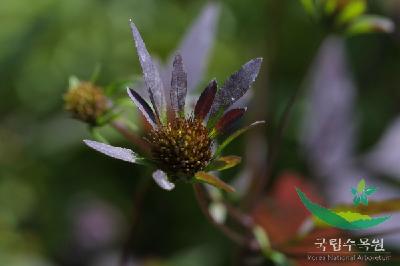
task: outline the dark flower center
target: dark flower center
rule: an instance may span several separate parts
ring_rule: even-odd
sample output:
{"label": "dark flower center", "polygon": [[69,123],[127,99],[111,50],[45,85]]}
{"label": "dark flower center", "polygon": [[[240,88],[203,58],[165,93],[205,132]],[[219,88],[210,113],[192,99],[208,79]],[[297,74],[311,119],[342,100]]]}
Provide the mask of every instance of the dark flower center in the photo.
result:
{"label": "dark flower center", "polygon": [[203,169],[209,162],[211,158],[211,146],[212,140],[209,138],[208,131],[200,120],[192,118],[175,118],[173,121],[154,130],[149,133],[146,139],[152,144],[152,154],[153,158],[161,169],[167,173],[173,180],[182,179],[188,180],[197,172]]}

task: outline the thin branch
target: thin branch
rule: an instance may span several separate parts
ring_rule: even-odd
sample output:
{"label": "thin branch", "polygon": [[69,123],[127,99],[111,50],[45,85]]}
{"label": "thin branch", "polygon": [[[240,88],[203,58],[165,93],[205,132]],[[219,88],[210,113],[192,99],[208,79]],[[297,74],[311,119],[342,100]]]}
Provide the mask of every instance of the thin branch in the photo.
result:
{"label": "thin branch", "polygon": [[193,185],[196,198],[197,201],[201,210],[210,223],[212,224],[218,229],[226,236],[230,239],[237,244],[241,246],[247,246],[249,245],[249,241],[248,241],[241,235],[225,225],[220,223],[216,222],[210,214],[208,208],[208,201],[204,187],[200,184],[197,183]]}
{"label": "thin branch", "polygon": [[148,155],[149,151],[149,148],[146,142],[141,138],[133,132],[131,130],[130,131],[126,125],[119,121],[113,121],[110,125],[129,141],[133,144],[138,148],[139,148],[142,154],[144,154]]}
{"label": "thin branch", "polygon": [[274,166],[278,157],[284,133],[288,125],[292,111],[294,107],[296,102],[299,97],[302,86],[299,86],[289,100],[286,106],[283,114],[280,121],[277,132],[275,137],[271,143],[272,147],[270,156],[268,156],[266,170],[265,177],[256,179],[255,185],[254,196],[258,196],[262,191],[264,189],[269,178],[272,173]]}
{"label": "thin branch", "polygon": [[255,224],[253,218],[247,214],[243,212],[239,209],[232,205],[228,202],[224,200],[223,203],[225,206],[227,210],[229,215],[237,222],[245,228],[249,230],[250,231],[252,230]]}
{"label": "thin branch", "polygon": [[130,253],[130,247],[136,235],[135,230],[139,220],[143,204],[144,199],[149,189],[151,183],[149,178],[144,178],[136,189],[132,197],[133,205],[132,209],[129,235],[123,248],[120,261],[120,266],[126,266],[128,262]]}

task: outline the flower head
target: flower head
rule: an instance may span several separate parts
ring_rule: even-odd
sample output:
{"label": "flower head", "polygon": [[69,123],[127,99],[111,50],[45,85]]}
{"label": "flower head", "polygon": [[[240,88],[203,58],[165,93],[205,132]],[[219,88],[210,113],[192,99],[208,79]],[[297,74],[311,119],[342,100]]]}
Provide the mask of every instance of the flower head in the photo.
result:
{"label": "flower head", "polygon": [[77,81],[72,84],[69,89],[64,95],[65,109],[71,113],[73,117],[87,123],[93,125],[97,124],[97,119],[103,115],[109,110],[110,106],[109,100],[107,98],[103,93],[102,89],[96,86],[90,82],[81,81]]}
{"label": "flower head", "polygon": [[[233,188],[218,178],[208,173],[210,171],[222,171],[240,163],[240,157],[234,156],[220,156],[224,148],[236,138],[250,128],[264,121],[258,121],[227,136],[226,133],[231,130],[234,123],[246,113],[246,107],[230,108],[237,100],[245,94],[257,77],[262,62],[261,58],[251,60],[244,65],[235,73],[229,77],[223,86],[219,88],[216,81],[212,80],[200,96],[193,111],[187,112],[185,106],[187,90],[187,75],[181,55],[177,54],[174,58],[170,89],[166,93],[159,73],[134,23],[130,23],[141,66],[143,71],[145,86],[148,91],[150,104],[138,93],[134,89],[128,88],[127,93],[139,110],[149,125],[150,129],[144,136],[150,151],[148,158],[142,158],[130,149],[115,147],[102,143],[88,140],[84,141],[88,146],[111,157],[134,163],[148,162],[158,168],[153,174],[153,179],[163,188],[169,190],[173,189],[176,181],[199,182],[207,183],[228,191],[233,191]],[[226,136],[219,146],[216,140],[218,136]]]}

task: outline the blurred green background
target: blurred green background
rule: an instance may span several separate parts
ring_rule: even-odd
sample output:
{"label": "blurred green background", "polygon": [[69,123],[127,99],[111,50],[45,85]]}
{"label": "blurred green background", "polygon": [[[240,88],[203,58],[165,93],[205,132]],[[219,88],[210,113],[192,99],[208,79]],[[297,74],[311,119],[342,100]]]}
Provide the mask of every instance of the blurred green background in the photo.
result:
{"label": "blurred green background", "polygon": [[[63,108],[63,95],[68,87],[68,78],[73,74],[84,80],[90,78],[95,68],[100,64],[101,70],[97,84],[103,86],[119,80],[131,80],[141,74],[128,22],[131,17],[138,26],[150,52],[165,61],[206,2],[202,1],[125,0],[117,1],[104,0],[68,1],[42,0],[2,0],[0,4],[0,148],[0,265],[14,266],[71,265],[115,265],[122,245],[129,231],[133,192],[152,174],[144,168],[108,159],[87,149],[80,140],[90,137],[86,125],[70,118]],[[322,28],[311,21],[298,1],[289,0],[220,1],[221,9],[216,38],[203,84],[215,76],[220,82],[251,58],[262,56],[265,62],[254,88],[255,95],[248,118],[266,119],[268,123],[266,139],[275,134],[280,117],[288,100],[296,88],[302,84],[324,35]],[[191,186],[180,185],[173,193],[164,192],[152,184],[143,199],[144,203],[132,247],[138,261],[146,258],[148,265],[231,265],[235,247],[204,219],[196,205]],[[369,149],[377,140],[386,126],[400,112],[400,34],[379,34],[351,37],[346,42],[358,92],[357,107],[359,130],[357,148],[360,152]],[[303,105],[298,104],[283,142],[275,173],[288,169],[307,175],[307,168],[299,152],[298,131]],[[369,1],[371,13],[384,14],[399,22],[400,12],[395,1]],[[240,141],[229,150],[240,155],[244,149],[244,141]],[[113,143],[125,145],[124,140],[113,134]],[[240,167],[228,172],[227,176],[234,176],[240,171]]]}

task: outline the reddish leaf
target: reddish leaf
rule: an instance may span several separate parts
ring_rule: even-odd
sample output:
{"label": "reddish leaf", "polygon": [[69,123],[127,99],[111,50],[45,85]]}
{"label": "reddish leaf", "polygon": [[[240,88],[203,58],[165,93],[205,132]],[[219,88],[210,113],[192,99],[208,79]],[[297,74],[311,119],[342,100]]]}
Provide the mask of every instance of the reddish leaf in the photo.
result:
{"label": "reddish leaf", "polygon": [[196,104],[194,112],[196,118],[203,120],[207,115],[209,112],[214,100],[217,90],[217,84],[216,80],[212,80],[202,93],[199,98]]}
{"label": "reddish leaf", "polygon": [[241,157],[232,155],[228,156],[219,157],[219,158],[215,160],[206,167],[207,171],[220,171],[225,170],[231,168],[235,166],[241,162]]}
{"label": "reddish leaf", "polygon": [[195,174],[195,179],[200,182],[206,183],[216,187],[220,189],[222,189],[228,192],[234,192],[235,190],[234,188],[223,181],[217,177],[212,175],[205,172],[200,171]]}
{"label": "reddish leaf", "polygon": [[220,120],[217,123],[215,127],[216,130],[220,133],[224,132],[225,131],[235,122],[240,118],[241,118],[246,111],[247,108],[241,108],[237,109],[234,109],[230,110],[224,114]]}

